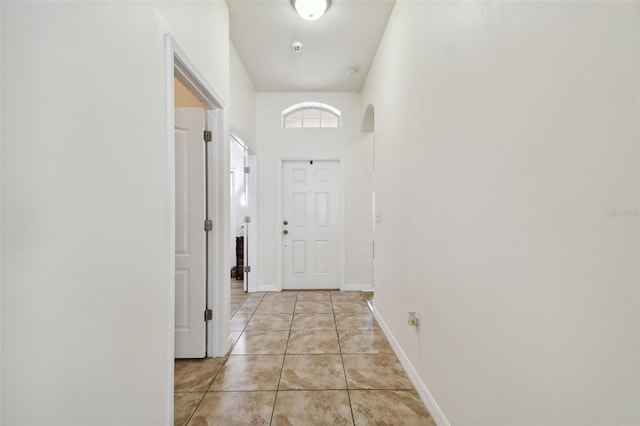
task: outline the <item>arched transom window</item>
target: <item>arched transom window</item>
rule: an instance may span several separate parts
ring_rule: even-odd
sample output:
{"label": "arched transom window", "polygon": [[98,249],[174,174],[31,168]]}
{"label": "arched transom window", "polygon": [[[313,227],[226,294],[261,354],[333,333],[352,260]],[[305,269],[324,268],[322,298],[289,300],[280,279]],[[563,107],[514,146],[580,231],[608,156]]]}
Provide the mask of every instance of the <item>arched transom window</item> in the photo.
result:
{"label": "arched transom window", "polygon": [[329,105],[315,102],[307,102],[294,105],[282,111],[282,120],[284,128],[336,128],[340,127],[341,112],[337,109]]}

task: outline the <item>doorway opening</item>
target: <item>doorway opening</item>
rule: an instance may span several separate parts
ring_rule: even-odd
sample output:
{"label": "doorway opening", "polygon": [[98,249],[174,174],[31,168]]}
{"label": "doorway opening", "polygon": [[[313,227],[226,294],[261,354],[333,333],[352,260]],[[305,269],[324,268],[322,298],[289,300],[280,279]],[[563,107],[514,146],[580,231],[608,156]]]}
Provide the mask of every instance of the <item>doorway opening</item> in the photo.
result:
{"label": "doorway opening", "polygon": [[[169,418],[173,418],[174,386],[174,359],[181,350],[176,347],[184,343],[176,337],[179,329],[191,329],[193,324],[200,324],[194,327],[199,337],[192,339],[198,347],[194,354],[183,352],[180,356],[215,357],[224,356],[232,344],[229,328],[229,291],[223,266],[226,247],[225,210],[226,185],[225,164],[224,106],[220,97],[208,84],[171,36],[167,34],[165,38],[166,120],[166,224],[166,290],[167,310],[172,313],[166,325],[167,339],[166,361],[167,407]],[[191,248],[197,246],[201,253],[204,245],[204,258],[198,253],[192,252],[200,264],[196,269],[186,271],[177,261],[177,253],[192,255]],[[176,92],[182,90],[182,85],[186,91],[187,98],[194,97],[199,102],[192,106],[176,107]],[[199,148],[190,142],[191,133],[200,135]],[[199,231],[196,241],[192,241],[191,228]],[[191,287],[199,289],[194,295],[198,300],[191,300]],[[186,126],[182,112],[190,117]],[[191,170],[199,170],[197,176],[192,176]],[[177,245],[178,230],[181,239]],[[185,219],[188,215],[189,219],[187,227]],[[197,201],[192,207],[192,199]],[[182,169],[177,169],[179,162]]]}
{"label": "doorway opening", "polygon": [[209,290],[207,284],[207,253],[210,249],[207,239],[208,203],[207,178],[210,170],[206,156],[207,148],[206,135],[210,130],[206,119],[207,111],[205,105],[174,75],[175,167],[175,358],[204,358],[207,354],[207,335],[208,321],[203,321],[203,317],[210,309],[207,303],[207,294]]}
{"label": "doorway opening", "polygon": [[382,219],[382,212],[378,207],[376,201],[376,182],[375,163],[376,159],[375,152],[375,109],[373,104],[369,104],[365,110],[361,129],[363,133],[367,134],[368,143],[371,145],[372,159],[371,165],[372,179],[372,217],[371,222],[373,239],[371,240],[373,257],[371,267],[372,287],[371,291],[365,292],[365,298],[373,310],[375,285],[375,239],[376,225],[381,223]]}
{"label": "doorway opening", "polygon": [[246,249],[245,251],[246,230],[250,223],[250,219],[248,211],[248,183],[246,166],[248,168],[248,149],[238,138],[232,135],[230,139],[230,208],[231,262],[230,268],[232,281],[234,280],[241,283],[243,291],[247,292],[247,284],[245,280]]}
{"label": "doorway opening", "polygon": [[256,277],[255,268],[257,264],[256,257],[256,233],[257,227],[255,211],[256,198],[255,194],[256,178],[256,167],[255,155],[236,131],[232,129],[231,133],[229,154],[230,158],[230,240],[231,254],[229,266],[231,285],[230,313],[231,317],[248,296],[248,291],[255,291],[256,286],[252,277]]}

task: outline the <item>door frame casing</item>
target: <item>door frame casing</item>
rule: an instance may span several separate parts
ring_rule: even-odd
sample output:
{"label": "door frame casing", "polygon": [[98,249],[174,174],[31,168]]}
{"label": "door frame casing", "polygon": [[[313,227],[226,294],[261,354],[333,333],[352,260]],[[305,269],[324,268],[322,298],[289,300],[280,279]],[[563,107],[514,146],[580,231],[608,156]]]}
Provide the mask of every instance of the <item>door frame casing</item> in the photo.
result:
{"label": "door frame casing", "polygon": [[173,419],[174,383],[175,323],[175,133],[174,76],[202,101],[207,109],[206,119],[208,128],[213,134],[213,142],[209,143],[207,159],[209,165],[207,202],[210,219],[214,222],[213,230],[207,233],[208,254],[206,261],[208,266],[207,283],[207,306],[213,310],[213,320],[207,323],[207,357],[226,355],[231,343],[229,316],[229,290],[224,280],[225,236],[224,228],[228,226],[224,210],[225,182],[228,186],[228,179],[224,179],[225,167],[225,120],[224,111],[226,106],[221,97],[208,83],[170,34],[164,36],[165,58],[166,112],[166,209],[165,213],[166,221],[165,238],[167,242],[165,279],[167,320],[165,326],[167,337],[166,360],[167,402],[168,418]]}
{"label": "door frame casing", "polygon": [[315,156],[297,155],[295,156],[279,156],[277,166],[277,198],[276,221],[275,225],[277,230],[276,247],[276,273],[277,287],[276,291],[282,291],[284,284],[284,264],[281,234],[283,211],[283,179],[282,172],[285,161],[337,161],[340,176],[339,189],[339,210],[341,221],[338,231],[338,242],[340,247],[339,254],[339,289],[344,291],[346,279],[346,249],[345,245],[346,223],[345,182],[344,163],[343,156]]}

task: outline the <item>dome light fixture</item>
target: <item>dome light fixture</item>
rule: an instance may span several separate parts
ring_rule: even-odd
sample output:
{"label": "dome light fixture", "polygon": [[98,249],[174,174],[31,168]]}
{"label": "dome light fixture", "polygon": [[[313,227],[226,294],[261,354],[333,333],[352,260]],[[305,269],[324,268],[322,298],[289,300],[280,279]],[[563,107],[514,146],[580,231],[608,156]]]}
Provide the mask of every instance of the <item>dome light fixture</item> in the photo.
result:
{"label": "dome light fixture", "polygon": [[314,21],[318,19],[323,16],[323,15],[330,6],[331,0],[291,0],[291,4],[298,14],[304,19],[310,21]]}

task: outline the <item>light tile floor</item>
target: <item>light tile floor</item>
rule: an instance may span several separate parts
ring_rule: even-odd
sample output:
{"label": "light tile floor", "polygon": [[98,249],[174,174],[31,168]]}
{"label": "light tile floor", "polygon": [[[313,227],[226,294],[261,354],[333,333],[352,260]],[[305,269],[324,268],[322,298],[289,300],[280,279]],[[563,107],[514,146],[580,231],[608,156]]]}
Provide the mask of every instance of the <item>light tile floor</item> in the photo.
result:
{"label": "light tile floor", "polygon": [[371,296],[358,292],[320,291],[288,291],[280,293],[255,293],[248,295],[231,311],[236,313],[230,321],[235,344],[227,357],[201,360],[175,360],[175,425],[374,425],[435,425],[372,315],[366,302]]}
{"label": "light tile floor", "polygon": [[230,312],[232,317],[244,302],[246,301],[250,294],[244,292],[244,281],[239,281],[232,278],[230,288]]}

